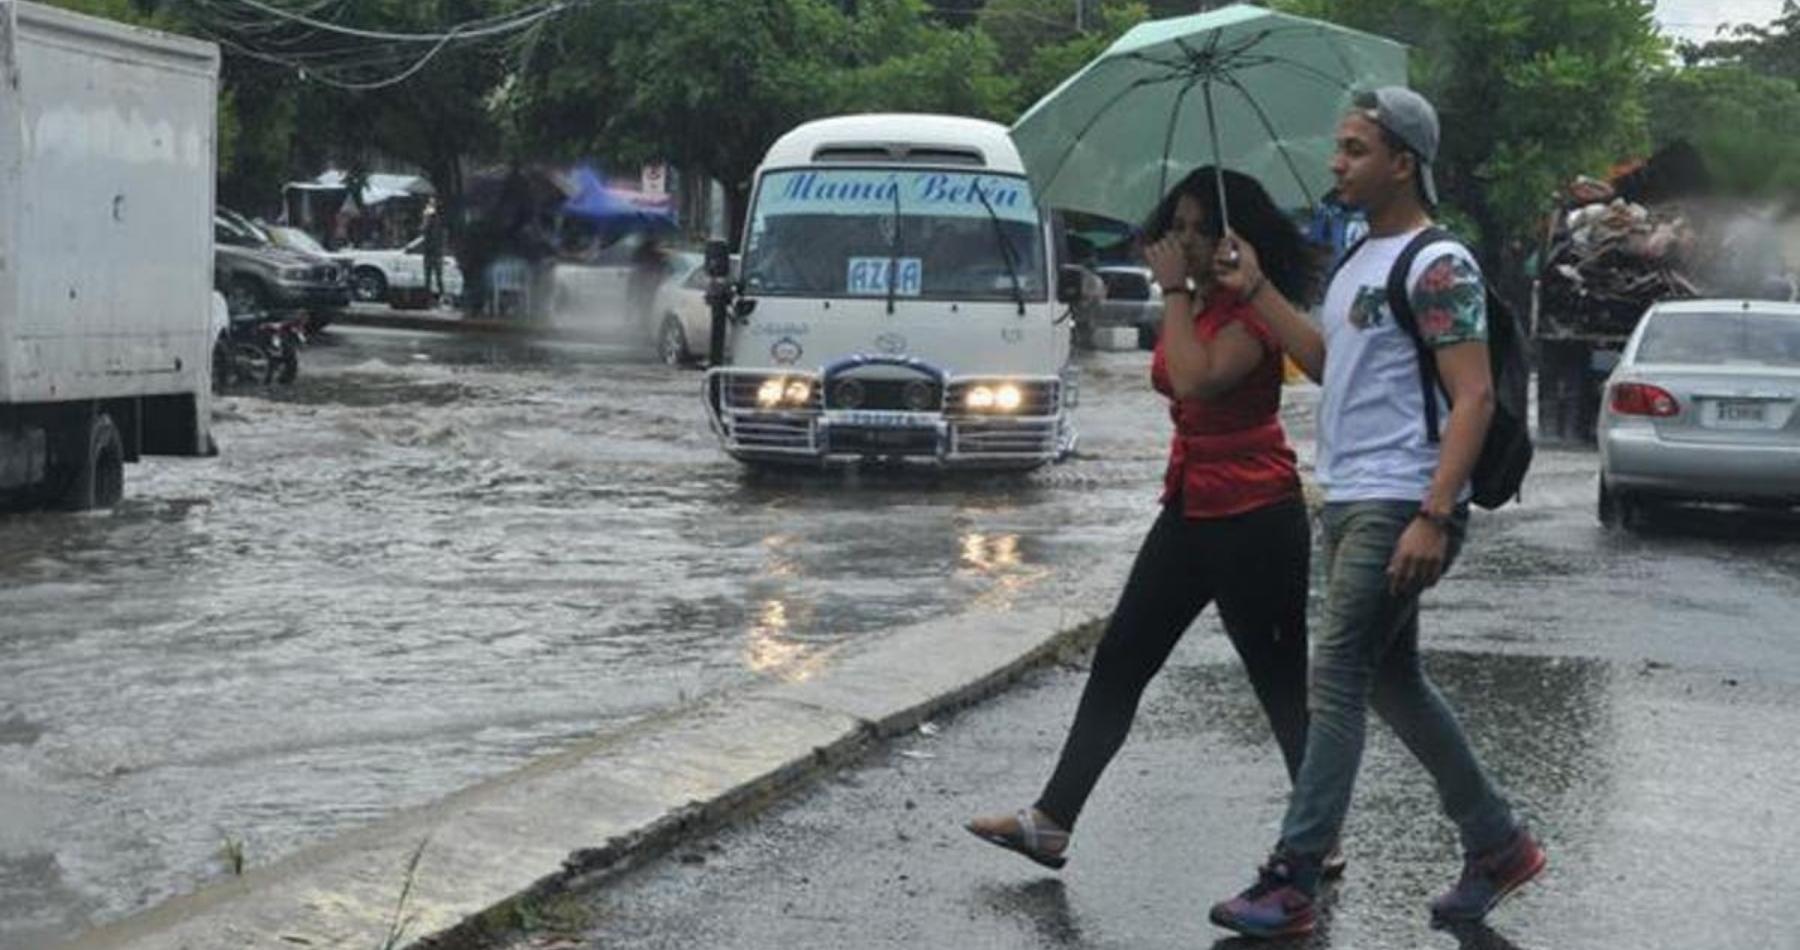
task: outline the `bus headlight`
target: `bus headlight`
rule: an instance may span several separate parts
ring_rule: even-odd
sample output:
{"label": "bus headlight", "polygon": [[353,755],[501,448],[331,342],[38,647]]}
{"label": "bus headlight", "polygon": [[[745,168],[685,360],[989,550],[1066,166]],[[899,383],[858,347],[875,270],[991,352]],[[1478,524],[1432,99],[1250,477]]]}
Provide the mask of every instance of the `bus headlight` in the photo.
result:
{"label": "bus headlight", "polygon": [[771,377],[764,380],[758,387],[756,394],[756,401],[758,408],[769,410],[781,408],[804,408],[810,403],[813,393],[811,382],[804,378]]}
{"label": "bus headlight", "polygon": [[767,409],[777,407],[781,402],[786,390],[785,380],[778,378],[770,378],[762,383],[757,392],[757,402],[759,407]]}
{"label": "bus headlight", "polygon": [[966,410],[977,412],[992,412],[1009,413],[1017,411],[1023,404],[1023,391],[1018,385],[1011,383],[991,383],[970,387],[964,396],[963,405]]}

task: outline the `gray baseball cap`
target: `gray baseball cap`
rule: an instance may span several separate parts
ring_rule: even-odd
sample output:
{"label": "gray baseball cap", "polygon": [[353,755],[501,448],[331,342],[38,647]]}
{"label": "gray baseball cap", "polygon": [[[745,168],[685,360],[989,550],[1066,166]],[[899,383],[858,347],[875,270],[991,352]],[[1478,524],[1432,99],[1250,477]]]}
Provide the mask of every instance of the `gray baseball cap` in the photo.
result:
{"label": "gray baseball cap", "polygon": [[1357,110],[1400,140],[1418,158],[1418,181],[1422,198],[1430,206],[1435,207],[1439,202],[1432,169],[1439,146],[1440,130],[1437,112],[1430,102],[1418,93],[1401,86],[1387,86],[1356,95],[1354,105]]}

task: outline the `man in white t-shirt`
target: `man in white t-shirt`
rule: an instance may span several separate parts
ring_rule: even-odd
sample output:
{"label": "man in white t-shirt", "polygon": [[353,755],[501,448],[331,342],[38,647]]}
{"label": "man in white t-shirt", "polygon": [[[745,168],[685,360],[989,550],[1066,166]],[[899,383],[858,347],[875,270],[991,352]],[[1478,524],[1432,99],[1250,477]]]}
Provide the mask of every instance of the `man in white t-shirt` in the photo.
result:
{"label": "man in white t-shirt", "polygon": [[1431,774],[1446,814],[1457,825],[1466,857],[1462,877],[1430,906],[1437,922],[1475,921],[1543,869],[1546,857],[1479,764],[1460,725],[1420,665],[1418,600],[1452,562],[1466,533],[1469,481],[1492,415],[1494,398],[1487,351],[1485,291],[1478,265],[1461,243],[1431,243],[1415,256],[1405,281],[1420,337],[1436,363],[1441,432],[1429,434],[1417,348],[1386,299],[1390,275],[1407,244],[1431,225],[1437,198],[1430,165],[1437,155],[1439,129],[1435,110],[1422,96],[1397,86],[1357,96],[1353,110],[1341,121],[1332,169],[1343,201],[1367,213],[1369,235],[1344,261],[1327,289],[1318,329],[1267,283],[1247,242],[1221,242],[1219,283],[1245,295],[1304,372],[1322,383],[1316,471],[1325,493],[1323,520],[1328,586],[1322,623],[1313,645],[1308,743],[1275,852],[1249,889],[1212,907],[1212,922],[1249,936],[1272,937],[1312,931],[1322,860],[1338,840],[1363,752],[1367,711],[1373,707]]}

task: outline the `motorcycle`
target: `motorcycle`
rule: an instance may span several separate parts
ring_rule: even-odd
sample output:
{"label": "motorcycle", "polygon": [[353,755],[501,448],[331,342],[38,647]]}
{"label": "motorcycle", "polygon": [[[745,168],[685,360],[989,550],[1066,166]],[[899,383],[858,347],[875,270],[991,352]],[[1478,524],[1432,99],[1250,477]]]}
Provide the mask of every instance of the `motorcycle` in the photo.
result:
{"label": "motorcycle", "polygon": [[212,359],[215,392],[237,384],[291,384],[298,377],[298,351],[306,339],[306,315],[276,316],[259,313],[231,315],[229,326],[220,332],[214,344]]}

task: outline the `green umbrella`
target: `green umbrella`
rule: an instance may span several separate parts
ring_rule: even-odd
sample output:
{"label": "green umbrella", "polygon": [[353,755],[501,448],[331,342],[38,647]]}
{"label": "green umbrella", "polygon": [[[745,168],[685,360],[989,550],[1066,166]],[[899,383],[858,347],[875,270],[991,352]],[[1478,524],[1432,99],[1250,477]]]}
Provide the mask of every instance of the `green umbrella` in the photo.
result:
{"label": "green umbrella", "polygon": [[1211,12],[1142,23],[1029,109],[1011,129],[1042,206],[1084,211],[1124,220],[1143,220],[1171,185],[1193,168],[1210,164],[1256,176],[1282,208],[1310,207],[1327,188],[1336,127],[1355,91],[1405,82],[1406,48],[1391,40],[1317,21],[1239,4]]}

